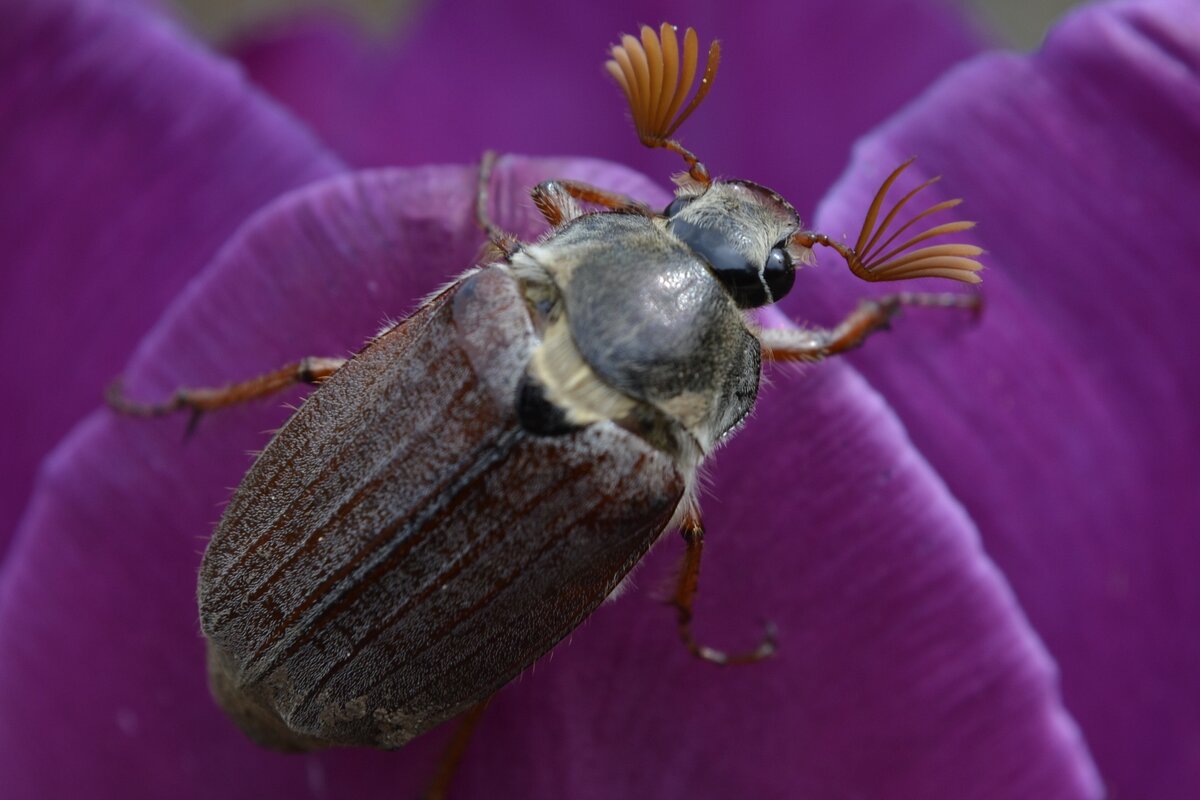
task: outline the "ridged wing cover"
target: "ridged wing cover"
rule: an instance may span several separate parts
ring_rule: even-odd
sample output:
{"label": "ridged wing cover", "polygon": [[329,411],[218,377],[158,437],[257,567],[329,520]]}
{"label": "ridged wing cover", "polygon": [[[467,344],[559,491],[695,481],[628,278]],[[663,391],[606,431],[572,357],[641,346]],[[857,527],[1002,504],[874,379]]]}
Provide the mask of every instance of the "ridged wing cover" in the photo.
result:
{"label": "ridged wing cover", "polygon": [[490,268],[466,278],[371,344],[315,392],[265,449],[238,489],[205,553],[199,587],[202,629],[209,641],[210,673],[217,697],[250,735],[272,747],[303,749],[337,744],[396,747],[489,696],[574,629],[610,592],[665,528],[684,490],[684,480],[666,455],[613,424],[601,423],[562,437],[534,437],[518,427],[513,408],[517,382],[537,341],[517,285],[500,269]]}

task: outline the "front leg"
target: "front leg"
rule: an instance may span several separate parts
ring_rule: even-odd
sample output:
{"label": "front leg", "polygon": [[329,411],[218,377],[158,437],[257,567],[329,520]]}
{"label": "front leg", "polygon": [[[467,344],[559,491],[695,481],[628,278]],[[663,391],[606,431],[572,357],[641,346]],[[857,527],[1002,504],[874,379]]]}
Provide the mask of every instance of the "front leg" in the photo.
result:
{"label": "front leg", "polygon": [[968,309],[978,314],[983,306],[979,295],[955,293],[910,293],[906,292],[865,300],[834,329],[798,329],[772,328],[759,330],[757,334],[760,341],[764,360],[775,361],[815,361],[859,347],[871,333],[888,328],[891,318],[904,306],[918,306]]}
{"label": "front leg", "polygon": [[584,213],[578,202],[583,202],[601,206],[613,211],[640,214],[646,216],[656,216],[655,212],[643,203],[621,194],[605,190],[582,182],[566,179],[544,181],[532,190],[533,202],[551,226],[558,227],[579,217]]}
{"label": "front leg", "polygon": [[[614,211],[654,216],[655,212],[643,203],[621,194],[605,190],[586,183],[569,179],[553,179],[541,182],[531,190],[532,200],[539,211],[554,229],[572,221],[584,213],[580,202],[601,206]],[[490,217],[490,184],[497,157],[495,151],[486,151],[481,158],[478,177],[475,211],[476,223],[488,237],[490,249],[506,260],[521,248],[520,239],[497,225]]]}

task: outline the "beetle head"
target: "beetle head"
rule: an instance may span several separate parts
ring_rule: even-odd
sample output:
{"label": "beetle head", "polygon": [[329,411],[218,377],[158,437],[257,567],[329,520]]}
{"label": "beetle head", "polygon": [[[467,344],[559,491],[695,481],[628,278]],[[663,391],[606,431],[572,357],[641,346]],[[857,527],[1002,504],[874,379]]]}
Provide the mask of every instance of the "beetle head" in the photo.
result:
{"label": "beetle head", "polygon": [[639,37],[623,36],[620,44],[611,48],[612,59],[605,65],[626,95],[639,138],[645,146],[668,149],[680,155],[688,166],[680,192],[665,210],[667,230],[702,258],[741,308],[759,307],[779,300],[793,287],[795,262],[804,260],[810,249],[792,238],[801,228],[795,209],[778,194],[758,184],[739,180],[714,180],[696,156],[671,137],[710,90],[720,59],[720,45],[712,42],[698,87],[687,106],[683,105],[697,77],[700,50],[695,30],[688,28],[680,44],[674,27],[664,23],[657,32],[643,25]]}
{"label": "beetle head", "polygon": [[794,283],[794,263],[806,261],[814,243],[837,250],[857,277],[869,281],[888,281],[922,277],[940,277],[977,284],[981,249],[971,244],[947,243],[914,247],[935,238],[967,231],[975,224],[967,221],[948,222],[899,238],[909,227],[930,214],[955,207],[960,200],[943,200],[901,224],[896,216],[913,197],[937,179],[931,179],[905,194],[889,211],[882,211],[889,188],[913,161],[908,159],[888,176],[873,200],[853,247],[813,231],[802,231],[794,208],[770,189],[746,181],[714,180],[697,156],[671,136],[710,91],[721,58],[718,42],[710,44],[703,74],[689,103],[683,104],[696,80],[700,51],[695,30],[687,28],[681,45],[673,26],[663,24],[657,32],[643,25],[639,37],[623,36],[620,44],[612,46],[606,67],[626,96],[640,141],[648,147],[667,149],[681,156],[688,168],[681,181],[681,191],[664,212],[667,229],[707,263],[741,308],[753,308],[780,300]]}
{"label": "beetle head", "polygon": [[800,230],[800,220],[794,208],[778,194],[758,184],[740,180],[715,180],[706,185],[687,185],[664,210],[667,229],[706,262],[740,308],[753,308],[776,302],[785,296],[794,283],[796,263],[805,261],[811,250],[791,242],[792,236]]}

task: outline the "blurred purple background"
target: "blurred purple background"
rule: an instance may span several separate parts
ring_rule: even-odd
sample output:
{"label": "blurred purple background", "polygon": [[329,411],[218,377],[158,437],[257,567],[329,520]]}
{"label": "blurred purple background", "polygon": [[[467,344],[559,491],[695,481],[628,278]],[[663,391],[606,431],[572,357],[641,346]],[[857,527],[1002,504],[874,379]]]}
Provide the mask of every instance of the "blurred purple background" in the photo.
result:
{"label": "blurred purple background", "polygon": [[[652,599],[679,554],[673,538],[655,551],[630,596],[610,605],[495,702],[462,769],[460,796],[1099,797],[1191,798],[1200,792],[1200,592],[1192,574],[1200,498],[1200,382],[1194,371],[1197,234],[1186,215],[1200,202],[1200,12],[1185,0],[1089,6],[1055,29],[1038,53],[985,55],[987,30],[940,3],[903,0],[726,6],[448,2],[417,11],[394,38],[372,38],[323,12],[248,32],[219,55],[151,4],[114,0],[7,0],[0,9],[0,161],[11,188],[0,195],[0,337],[8,363],[0,501],[0,781],[14,797],[410,796],[427,779],[444,733],[395,753],[266,754],[245,741],[207,698],[194,601],[195,568],[221,502],[285,411],[272,402],[213,416],[184,444],[181,419],[150,423],[118,419],[98,406],[103,386],[122,372],[138,397],[243,377],[306,354],[343,354],[469,262],[480,241],[469,220],[473,166],[480,152],[606,158],[646,172],[652,183],[598,162],[506,160],[494,186],[499,219],[532,235],[526,188],[545,175],[579,175],[661,201],[673,158],[640,150],[600,65],[606,45],[639,22],[678,21],[723,40],[725,61],[712,96],[680,133],[715,172],[771,184],[829,235],[853,234],[879,178],[911,153],[921,175],[944,174],[940,197],[963,196],[987,255],[981,324],[913,312],[847,362],[771,372],[758,415],[716,460],[705,505],[710,540],[697,625],[716,645],[741,641],[765,615],[781,626],[780,658],[754,669],[721,671],[691,661],[674,640],[670,614]],[[772,320],[831,324],[869,290],[824,256]]]}

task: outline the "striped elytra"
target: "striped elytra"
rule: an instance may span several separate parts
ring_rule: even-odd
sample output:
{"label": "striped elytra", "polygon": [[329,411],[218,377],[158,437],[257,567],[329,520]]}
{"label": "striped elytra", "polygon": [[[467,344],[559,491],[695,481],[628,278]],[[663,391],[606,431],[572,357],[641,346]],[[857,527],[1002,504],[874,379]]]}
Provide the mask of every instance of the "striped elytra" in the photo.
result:
{"label": "striped elytra", "polygon": [[467,276],[370,344],[315,392],[270,443],[241,484],[205,552],[199,586],[202,629],[208,640],[211,681],[219,701],[248,734],[264,745],[292,750],[338,745],[394,748],[488,697],[563,638],[607,596],[666,527],[684,491],[684,481],[669,457],[613,423],[595,424],[557,437],[535,436],[518,425],[513,400],[523,368],[538,340],[516,282],[500,269],[490,268]]}

